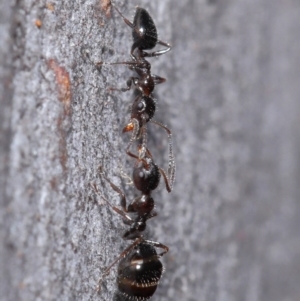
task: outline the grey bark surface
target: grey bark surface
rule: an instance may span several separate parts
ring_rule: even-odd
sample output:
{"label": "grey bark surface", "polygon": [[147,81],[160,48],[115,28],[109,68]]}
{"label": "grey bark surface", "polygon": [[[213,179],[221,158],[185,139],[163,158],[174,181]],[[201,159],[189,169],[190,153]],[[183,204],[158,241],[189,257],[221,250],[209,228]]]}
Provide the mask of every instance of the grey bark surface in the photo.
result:
{"label": "grey bark surface", "polygon": [[[153,193],[159,216],[149,222],[149,237],[169,246],[171,250],[163,259],[166,270],[158,289],[152,300],[225,301],[298,301],[300,294],[300,241],[299,237],[300,217],[300,83],[300,8],[298,0],[226,0],[156,1],[144,0],[139,2],[129,1],[114,1],[126,16],[131,17],[137,4],[148,9],[156,22],[160,37],[173,45],[172,52],[151,60],[153,73],[167,78],[167,82],[156,89],[157,105],[156,119],[168,125],[173,131],[177,170],[174,191],[169,195],[162,186]],[[0,98],[1,102],[0,121],[0,194],[1,198],[0,227],[0,299],[5,301],[32,300],[112,300],[115,289],[116,268],[104,281],[101,294],[96,294],[95,287],[102,272],[129,243],[120,239],[125,227],[120,219],[91,188],[91,183],[96,183],[102,195],[117,205],[120,199],[99,175],[98,169],[101,165],[108,177],[123,189],[130,200],[138,194],[121,174],[130,174],[134,162],[124,154],[128,137],[120,132],[129,117],[133,93],[108,92],[108,87],[123,87],[130,73],[124,66],[96,68],[92,62],[128,60],[131,43],[130,30],[114,11],[110,17],[102,6],[106,1],[45,1],[22,0],[16,1],[0,0]],[[167,167],[167,136],[154,126],[149,126],[149,147],[160,166]],[[36,24],[36,20],[42,20],[40,29]]]}

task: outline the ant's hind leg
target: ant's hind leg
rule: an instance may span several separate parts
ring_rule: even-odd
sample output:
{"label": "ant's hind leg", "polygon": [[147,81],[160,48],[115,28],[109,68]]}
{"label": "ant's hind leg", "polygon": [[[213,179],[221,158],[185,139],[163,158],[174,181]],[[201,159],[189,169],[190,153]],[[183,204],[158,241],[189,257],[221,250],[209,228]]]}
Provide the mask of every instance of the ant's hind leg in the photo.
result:
{"label": "ant's hind leg", "polygon": [[165,182],[166,190],[170,193],[172,190],[172,188],[170,184],[169,179],[166,175],[165,171],[161,168],[159,168],[159,170],[163,177]]}
{"label": "ant's hind leg", "polygon": [[146,151],[147,153],[147,124],[143,124],[145,125],[142,128],[142,142],[141,146],[139,150],[139,159],[143,159],[145,156]]}
{"label": "ant's hind leg", "polygon": [[169,43],[159,40],[158,39],[157,44],[159,44],[166,47],[166,48],[167,49],[161,50],[165,52],[161,53],[162,54],[167,52],[171,50],[172,48],[172,47]]}
{"label": "ant's hind leg", "polygon": [[149,240],[145,240],[145,242],[146,242],[157,248],[159,248],[165,250],[161,253],[157,255],[160,256],[160,257],[167,253],[169,251],[169,247],[168,247],[165,245],[161,244],[161,243]]}
{"label": "ant's hind leg", "polygon": [[133,222],[131,221],[133,221],[131,217],[124,212],[126,212],[125,210],[123,211],[116,207],[112,205],[111,204],[108,200],[101,195],[95,183],[93,183],[92,186],[95,191],[114,211],[123,217],[126,221],[126,222],[131,223]]}
{"label": "ant's hind leg", "polygon": [[123,20],[125,23],[127,25],[132,28],[134,28],[133,22],[132,24],[119,10],[112,2],[111,0],[111,5],[115,8],[118,13],[123,19]]}
{"label": "ant's hind leg", "polygon": [[144,57],[154,57],[159,56],[166,53],[170,51],[172,47],[171,46],[171,45],[167,43],[160,40],[159,41],[158,39],[157,44],[159,44],[166,47],[165,49],[160,50],[153,52],[147,53],[149,52],[144,51],[143,54],[144,52]]}
{"label": "ant's hind leg", "polygon": [[137,139],[140,129],[138,121],[135,119],[131,119],[130,123],[125,126],[123,130],[123,133],[129,131],[133,131],[129,142],[126,148],[126,154],[135,159],[139,159],[139,157],[131,152],[130,149],[134,141]]}
{"label": "ant's hind leg", "polygon": [[164,170],[160,168],[160,171],[164,178],[166,186],[167,191],[170,192],[172,190],[175,178],[176,170],[175,158],[173,152],[173,147],[172,134],[171,132],[166,126],[159,122],[152,120],[150,122],[155,124],[159,126],[165,130],[168,134],[169,154],[168,165],[167,176]]}
{"label": "ant's hind leg", "polygon": [[123,193],[121,189],[114,184],[104,175],[103,176],[108,183],[110,184],[111,188],[119,194],[120,198],[120,203],[122,208],[124,212],[128,212],[126,202],[127,204],[126,199],[126,197],[124,193]]}

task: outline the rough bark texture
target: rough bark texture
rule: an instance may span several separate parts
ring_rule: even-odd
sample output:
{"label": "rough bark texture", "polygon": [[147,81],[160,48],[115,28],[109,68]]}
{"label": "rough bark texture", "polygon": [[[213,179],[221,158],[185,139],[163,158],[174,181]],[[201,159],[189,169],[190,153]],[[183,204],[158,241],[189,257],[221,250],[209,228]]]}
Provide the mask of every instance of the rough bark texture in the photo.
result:
{"label": "rough bark texture", "polygon": [[[145,1],[115,1],[122,12],[130,17],[136,4],[146,7],[154,18],[161,38],[172,43],[173,51],[151,61],[153,73],[166,77],[168,81],[157,88],[158,108],[156,118],[172,128],[177,165],[177,177],[173,193],[167,194],[162,187],[154,195],[160,216],[149,222],[149,236],[169,246],[171,251],[163,259],[166,271],[153,300],[222,301],[298,301],[300,294],[300,242],[299,238],[300,220],[300,133],[300,46],[300,8],[298,0],[227,0]],[[131,41],[130,30],[114,11],[110,17],[104,0],[64,1],[0,0],[0,95],[1,99],[0,166],[1,211],[0,248],[0,298],[5,301],[32,300],[112,300],[115,288],[115,268],[103,284],[101,296],[95,293],[96,283],[103,270],[128,244],[120,239],[125,227],[120,219],[92,190],[90,183],[96,182],[101,193],[116,205],[120,199],[99,176],[97,167],[102,166],[108,176],[125,190],[129,199],[138,194],[120,175],[122,171],[130,174],[133,162],[124,154],[128,136],[120,136],[121,128],[128,119],[132,93],[107,92],[108,87],[123,86],[130,73],[125,67],[104,67],[99,71],[92,62],[128,60]],[[167,138],[156,126],[149,126],[149,146],[159,164],[166,166]]]}

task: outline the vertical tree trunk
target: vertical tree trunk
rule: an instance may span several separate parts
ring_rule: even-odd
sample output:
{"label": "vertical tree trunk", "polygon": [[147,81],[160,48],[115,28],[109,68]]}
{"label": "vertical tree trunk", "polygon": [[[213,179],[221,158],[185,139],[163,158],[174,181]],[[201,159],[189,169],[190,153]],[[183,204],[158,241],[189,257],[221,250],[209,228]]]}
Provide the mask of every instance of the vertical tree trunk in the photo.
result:
{"label": "vertical tree trunk", "polygon": [[[167,78],[167,82],[156,89],[158,110],[155,119],[168,125],[173,131],[177,168],[177,176],[173,193],[167,194],[162,187],[153,193],[159,216],[149,222],[149,237],[169,246],[171,251],[163,259],[166,271],[153,300],[224,301],[297,301],[299,297],[300,225],[300,163],[300,101],[300,49],[299,45],[300,7],[297,0],[239,0],[145,1],[114,1],[120,10],[130,18],[136,4],[147,8],[155,20],[161,39],[172,43],[174,49],[166,55],[151,59],[153,73]],[[133,99],[132,93],[108,92],[108,87],[123,87],[130,73],[124,66],[98,68],[94,63],[128,60],[132,40],[130,30],[115,11],[110,12],[105,0],[67,1],[48,2],[28,0],[11,1],[1,0],[0,5],[0,95],[1,99],[0,122],[0,179],[1,207],[0,282],[1,300],[112,300],[115,288],[116,269],[106,278],[99,296],[94,291],[103,269],[129,244],[120,239],[125,227],[121,220],[92,189],[91,183],[97,183],[101,194],[114,204],[118,204],[119,198],[99,175],[99,165],[111,180],[124,190],[129,200],[138,194],[122,175],[130,174],[134,162],[125,155],[127,136],[121,136],[121,129],[129,118],[129,109]],[[167,167],[167,140],[164,133],[149,125],[149,147],[160,166]]]}

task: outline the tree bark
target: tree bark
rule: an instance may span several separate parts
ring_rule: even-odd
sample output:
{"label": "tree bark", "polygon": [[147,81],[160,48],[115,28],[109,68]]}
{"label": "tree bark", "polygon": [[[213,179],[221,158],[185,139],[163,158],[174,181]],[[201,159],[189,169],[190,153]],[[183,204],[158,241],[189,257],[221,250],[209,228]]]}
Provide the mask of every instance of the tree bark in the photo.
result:
{"label": "tree bark", "polygon": [[[162,186],[153,193],[159,216],[148,222],[148,237],[169,246],[170,250],[163,258],[166,271],[153,300],[222,301],[298,301],[300,293],[299,281],[300,243],[299,237],[300,221],[300,137],[299,133],[300,119],[300,43],[300,8],[298,0],[227,0],[155,1],[145,0],[141,2],[115,1],[119,9],[130,18],[136,3],[147,8],[154,19],[161,39],[173,44],[172,52],[151,60],[153,73],[167,78],[167,83],[156,87],[157,109],[155,119],[167,125],[173,132],[177,169],[174,189],[169,195]],[[1,208],[0,280],[1,300],[112,300],[115,289],[116,268],[104,281],[100,295],[96,295],[95,288],[102,271],[130,244],[120,238],[126,227],[121,220],[92,189],[91,184],[96,183],[101,195],[115,205],[119,204],[119,197],[99,174],[99,165],[111,180],[125,191],[129,201],[139,194],[122,174],[131,174],[134,162],[124,153],[129,137],[121,134],[121,129],[129,119],[133,93],[108,92],[110,87],[123,87],[131,73],[125,66],[95,66],[98,61],[111,62],[128,60],[132,40],[130,30],[115,11],[110,9],[105,0],[67,1],[46,2],[29,0],[8,1],[2,0],[0,4],[0,94],[1,100],[0,123],[0,174]],[[167,141],[165,133],[149,124],[149,148],[160,166],[167,167]]]}

